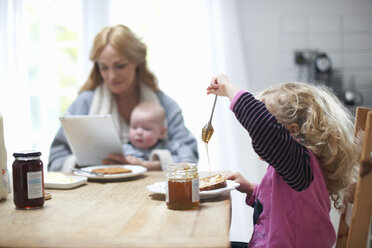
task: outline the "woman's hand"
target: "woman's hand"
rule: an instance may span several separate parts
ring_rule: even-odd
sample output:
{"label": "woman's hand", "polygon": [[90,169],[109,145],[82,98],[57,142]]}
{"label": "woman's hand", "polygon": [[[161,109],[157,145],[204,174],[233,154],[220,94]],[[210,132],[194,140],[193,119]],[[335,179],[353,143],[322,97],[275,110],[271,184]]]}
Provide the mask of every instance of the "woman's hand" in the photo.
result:
{"label": "woman's hand", "polygon": [[233,98],[239,90],[235,85],[231,83],[230,79],[225,75],[219,75],[214,77],[213,77],[210,83],[210,85],[207,89],[207,94],[214,94],[222,96],[226,96],[230,98],[231,101]]}
{"label": "woman's hand", "polygon": [[249,198],[252,194],[254,189],[255,184],[251,183],[247,180],[238,172],[233,172],[235,173],[228,174],[226,177],[227,180],[234,180],[235,182],[240,184],[240,186],[236,188],[239,191],[243,193],[247,193],[247,194]]}

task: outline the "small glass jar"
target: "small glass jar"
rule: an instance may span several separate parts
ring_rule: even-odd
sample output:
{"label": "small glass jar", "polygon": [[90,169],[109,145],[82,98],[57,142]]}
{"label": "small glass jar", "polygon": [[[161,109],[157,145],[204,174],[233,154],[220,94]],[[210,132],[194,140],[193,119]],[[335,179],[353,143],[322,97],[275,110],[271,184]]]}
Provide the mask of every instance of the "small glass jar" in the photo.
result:
{"label": "small glass jar", "polygon": [[172,163],[167,166],[166,183],[166,202],[169,209],[179,210],[190,209],[199,207],[199,176],[196,164],[184,163]]}
{"label": "small glass jar", "polygon": [[27,150],[13,153],[15,160],[12,165],[13,175],[13,200],[15,205],[17,209],[28,209],[39,208],[43,206],[45,201],[44,196],[44,187],[43,168],[43,164],[41,160],[40,161],[41,152],[33,150]]}

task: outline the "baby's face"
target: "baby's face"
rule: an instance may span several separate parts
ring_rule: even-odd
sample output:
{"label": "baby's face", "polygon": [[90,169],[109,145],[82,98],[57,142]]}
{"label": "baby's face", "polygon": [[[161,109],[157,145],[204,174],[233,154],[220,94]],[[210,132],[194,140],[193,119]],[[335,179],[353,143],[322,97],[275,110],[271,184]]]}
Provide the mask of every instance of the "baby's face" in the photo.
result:
{"label": "baby's face", "polygon": [[137,148],[144,149],[149,148],[156,144],[159,139],[163,138],[164,134],[163,127],[163,122],[159,120],[148,114],[141,112],[139,112],[134,115],[132,115],[131,120],[130,131],[129,133],[131,144]]}

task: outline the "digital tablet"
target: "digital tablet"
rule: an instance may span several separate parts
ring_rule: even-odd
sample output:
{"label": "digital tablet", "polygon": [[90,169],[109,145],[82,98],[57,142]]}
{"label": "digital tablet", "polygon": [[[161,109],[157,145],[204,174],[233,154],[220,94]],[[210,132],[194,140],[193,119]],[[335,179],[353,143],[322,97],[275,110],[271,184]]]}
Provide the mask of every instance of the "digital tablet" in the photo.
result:
{"label": "digital tablet", "polygon": [[115,127],[111,115],[71,115],[65,116],[59,118],[68,142],[71,149],[76,158],[78,164],[82,166],[97,165],[102,164],[102,159],[107,158],[108,153],[114,153],[124,155],[119,135]]}

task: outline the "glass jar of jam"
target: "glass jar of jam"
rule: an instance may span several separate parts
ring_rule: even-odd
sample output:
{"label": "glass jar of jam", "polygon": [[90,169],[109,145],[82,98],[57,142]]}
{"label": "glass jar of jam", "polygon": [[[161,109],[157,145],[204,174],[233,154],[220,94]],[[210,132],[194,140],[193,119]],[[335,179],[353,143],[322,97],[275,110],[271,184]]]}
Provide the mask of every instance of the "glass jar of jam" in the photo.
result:
{"label": "glass jar of jam", "polygon": [[166,202],[169,209],[179,210],[190,209],[199,207],[199,176],[196,164],[184,163],[170,163],[167,168],[166,181]]}
{"label": "glass jar of jam", "polygon": [[12,165],[13,175],[13,193],[14,195],[13,200],[15,205],[17,209],[28,209],[39,208],[44,205],[44,187],[43,168],[43,164],[41,160],[40,161],[41,152],[33,150],[29,150],[27,151],[22,151],[13,153],[15,160]]}

